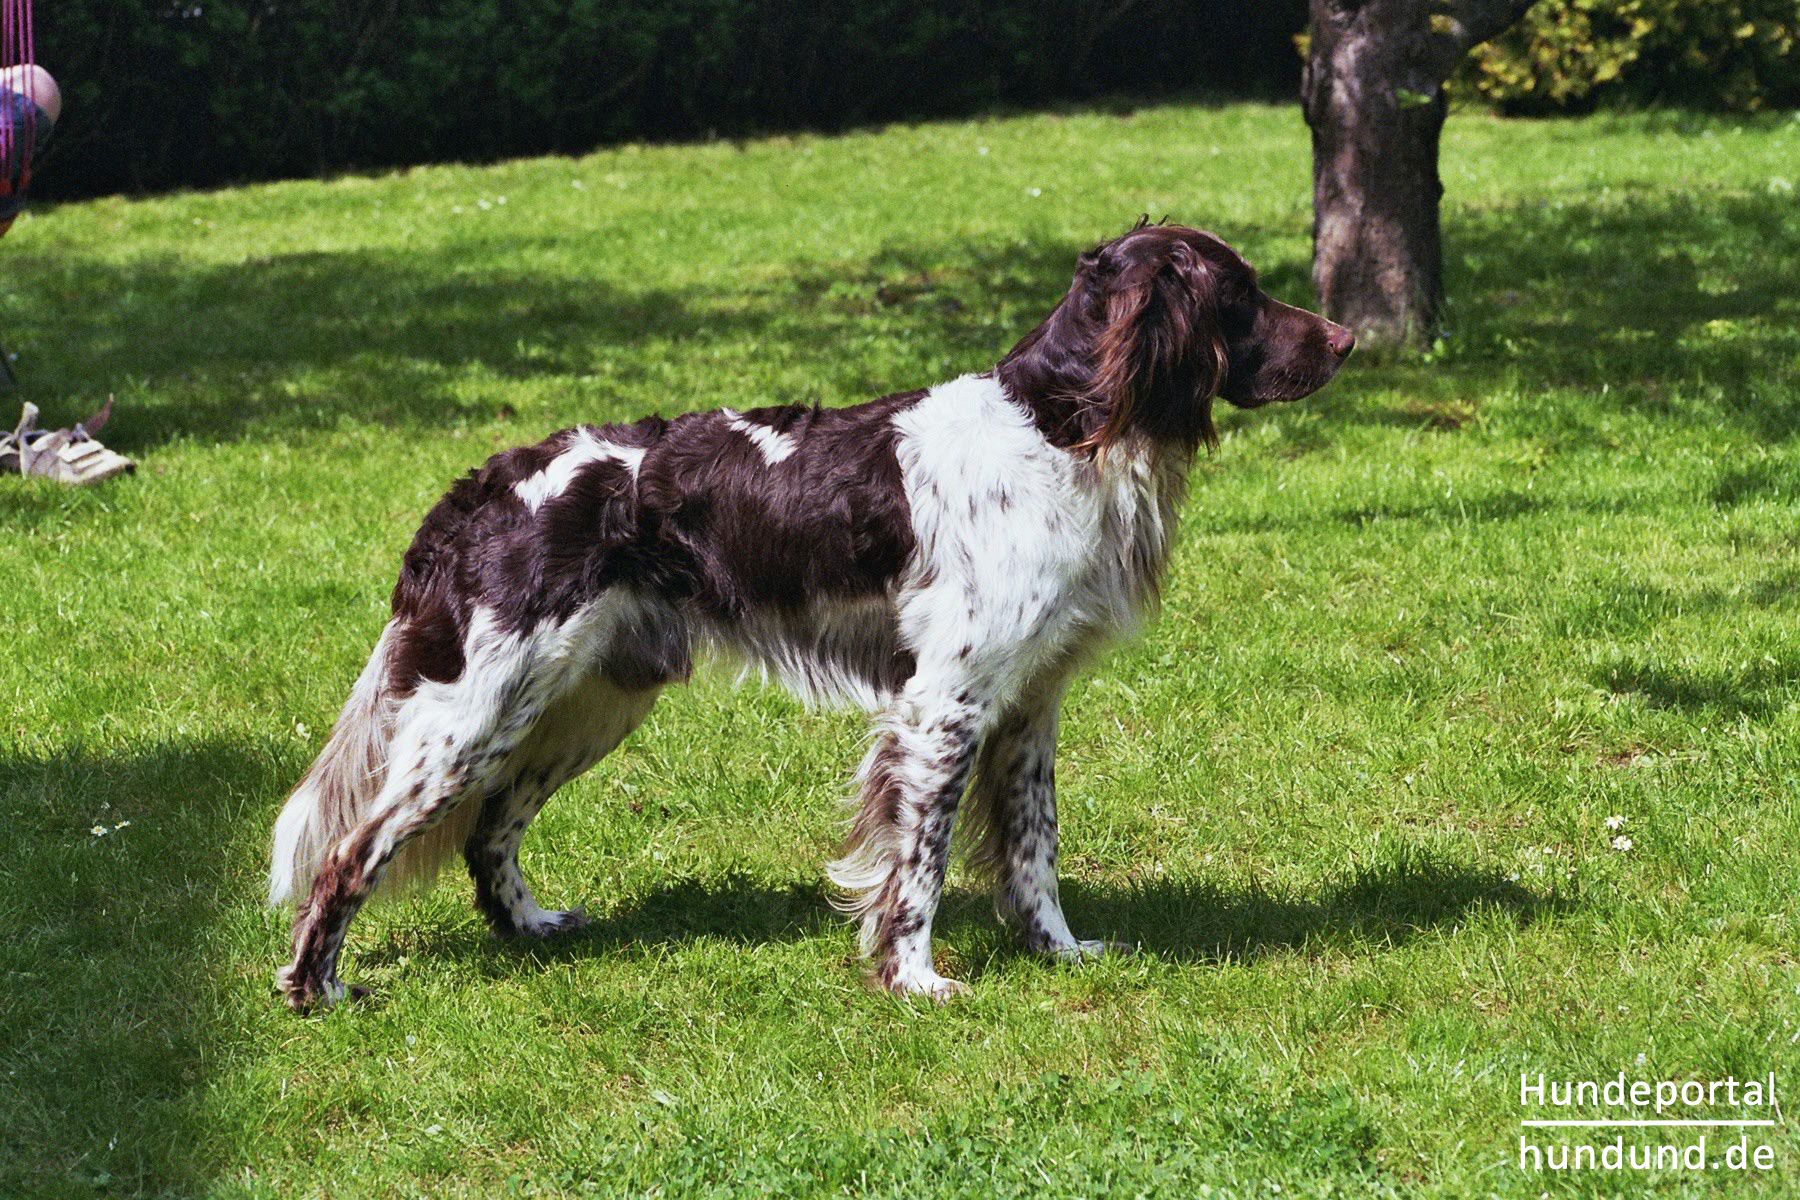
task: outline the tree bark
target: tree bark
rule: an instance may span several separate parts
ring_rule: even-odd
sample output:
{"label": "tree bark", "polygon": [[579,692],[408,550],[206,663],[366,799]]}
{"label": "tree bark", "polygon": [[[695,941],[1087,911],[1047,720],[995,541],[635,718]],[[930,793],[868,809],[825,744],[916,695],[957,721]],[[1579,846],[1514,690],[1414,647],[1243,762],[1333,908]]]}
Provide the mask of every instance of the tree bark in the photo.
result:
{"label": "tree bark", "polygon": [[1426,345],[1437,335],[1443,295],[1440,220],[1439,138],[1448,111],[1444,83],[1470,48],[1503,30],[1527,9],[1531,0],[1311,0],[1310,44],[1302,88],[1303,111],[1312,132],[1315,219],[1313,281],[1323,312],[1354,330],[1365,345]]}

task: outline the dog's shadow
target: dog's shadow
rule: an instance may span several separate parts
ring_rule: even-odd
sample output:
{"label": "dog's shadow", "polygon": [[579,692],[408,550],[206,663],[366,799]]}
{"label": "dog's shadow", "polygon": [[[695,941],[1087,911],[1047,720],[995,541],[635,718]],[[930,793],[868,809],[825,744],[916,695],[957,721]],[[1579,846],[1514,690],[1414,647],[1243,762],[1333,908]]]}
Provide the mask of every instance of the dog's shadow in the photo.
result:
{"label": "dog's shadow", "polygon": [[[1358,870],[1313,892],[1282,894],[1259,887],[1227,888],[1196,881],[1153,881],[1116,886],[1067,881],[1062,888],[1066,911],[1078,934],[1135,946],[1140,953],[1176,963],[1248,964],[1266,955],[1294,950],[1379,954],[1423,935],[1445,936],[1485,912],[1521,928],[1572,906],[1568,897],[1536,893],[1492,872],[1414,858]],[[671,881],[592,919],[580,932],[550,940],[492,938],[476,920],[400,931],[358,955],[365,965],[392,966],[405,956],[448,958],[494,978],[528,974],[550,963],[714,940],[750,945],[840,936],[849,948],[848,931],[822,885],[774,884],[739,873],[715,878]],[[992,947],[991,966],[1028,953],[1015,941],[997,933],[986,895],[954,885],[946,893],[936,928],[948,944],[986,940]]]}
{"label": "dog's shadow", "polygon": [[1061,888],[1071,925],[1082,937],[1104,937],[1165,960],[1192,963],[1247,964],[1265,956],[1288,951],[1330,951],[1353,955],[1385,952],[1421,936],[1448,936],[1482,914],[1496,915],[1519,929],[1573,906],[1566,896],[1536,893],[1495,872],[1409,856],[1393,862],[1360,868],[1314,889],[1282,892],[1259,886],[1225,888],[1203,880],[1151,881],[1120,887],[1093,886],[1070,880]]}

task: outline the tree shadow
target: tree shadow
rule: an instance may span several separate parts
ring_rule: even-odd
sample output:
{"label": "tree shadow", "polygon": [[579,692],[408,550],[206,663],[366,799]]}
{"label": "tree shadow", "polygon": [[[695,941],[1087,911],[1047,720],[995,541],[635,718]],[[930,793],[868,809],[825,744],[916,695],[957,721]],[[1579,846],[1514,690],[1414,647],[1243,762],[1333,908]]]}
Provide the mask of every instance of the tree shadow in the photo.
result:
{"label": "tree shadow", "polygon": [[[1285,439],[1330,441],[1335,426],[1409,428],[1449,437],[1481,421],[1473,397],[1492,390],[1580,389],[1593,408],[1677,423],[1734,425],[1768,441],[1800,434],[1800,412],[1785,384],[1793,321],[1780,312],[1800,314],[1790,283],[1800,264],[1800,227],[1781,198],[1700,192],[1673,195],[1648,187],[1607,196],[1489,206],[1447,204],[1445,214],[1450,338],[1433,356],[1354,357],[1334,384],[1290,410],[1317,419],[1283,421]],[[963,308],[1017,315],[1019,335],[1062,294],[1081,246],[1028,239],[1009,246],[937,248],[938,256],[967,264],[982,286],[973,292],[935,289]],[[1255,263],[1266,291],[1280,299],[1310,307],[1310,262],[1292,249],[1291,229],[1250,224],[1216,229]],[[886,252],[866,265],[871,275],[886,279],[932,253],[916,249]],[[1760,475],[1721,483],[1724,502],[1777,485]],[[1365,395],[1379,386],[1408,396],[1402,404],[1371,405]],[[1578,442],[1586,430],[1578,415],[1568,428],[1556,431]]]}
{"label": "tree shadow", "polygon": [[1483,497],[1457,498],[1434,498],[1426,501],[1355,507],[1334,512],[1332,518],[1344,524],[1360,526],[1386,521],[1427,520],[1433,522],[1504,522],[1536,515],[1560,505],[1541,496],[1518,492],[1503,492]]}
{"label": "tree shadow", "polygon": [[[1604,196],[1491,206],[1448,205],[1445,214],[1450,337],[1433,355],[1354,358],[1334,384],[1283,413],[1281,437],[1289,448],[1318,449],[1341,427],[1405,428],[1447,437],[1480,424],[1479,396],[1496,391],[1530,394],[1554,388],[1582,391],[1587,412],[1575,408],[1554,434],[1576,445],[1589,435],[1591,416],[1606,412],[1680,424],[1736,426],[1767,442],[1800,434],[1800,413],[1784,383],[1791,344],[1791,278],[1800,268],[1800,228],[1777,198],[1738,194],[1674,194],[1647,188]],[[1062,296],[1083,245],[1030,236],[1003,244],[892,245],[861,262],[840,264],[796,284],[822,308],[846,311],[846,282],[866,314],[900,322],[983,366],[1005,350],[992,336],[1020,337]],[[1251,259],[1270,295],[1310,306],[1310,262],[1294,251],[1290,228],[1248,224],[1216,229]],[[1721,503],[1780,488],[1770,472],[1721,481]],[[1475,519],[1518,517],[1543,501],[1501,497]],[[1402,403],[1370,404],[1367,395],[1376,388],[1402,393]],[[1221,406],[1224,427],[1262,419]],[[1095,242],[1120,231],[1097,228]]]}
{"label": "tree shadow", "polygon": [[[234,265],[193,264],[173,255],[116,261],[14,254],[8,272],[18,289],[12,309],[0,305],[13,346],[25,353],[22,395],[40,404],[50,425],[79,419],[106,390],[149,394],[144,403],[125,402],[106,439],[128,453],[184,436],[210,442],[331,428],[346,420],[398,428],[439,427],[460,419],[489,420],[508,415],[505,381],[604,374],[611,387],[658,393],[668,357],[707,363],[726,342],[745,355],[763,354],[769,344],[794,343],[819,356],[822,387],[810,396],[769,396],[769,403],[803,400],[854,401],[919,384],[919,380],[864,379],[831,348],[872,325],[904,326],[912,339],[950,348],[977,370],[1007,348],[992,344],[991,307],[1031,309],[1017,319],[1020,335],[1062,296],[1076,251],[1051,245],[1026,253],[973,244],[914,248],[894,246],[863,259],[742,275],[719,287],[624,287],[591,279],[511,270],[475,270],[462,261],[363,250],[281,254]],[[704,394],[682,408],[705,405]]]}
{"label": "tree shadow", "polygon": [[1800,227],[1781,198],[1703,192],[1671,194],[1649,186],[1604,197],[1446,210],[1446,232],[1451,318],[1464,352],[1453,352],[1447,365],[1455,374],[1517,381],[1529,389],[1561,387],[1588,391],[1586,403],[1655,420],[1736,426],[1766,441],[1790,438],[1800,431],[1800,413],[1786,388],[1783,361],[1792,355],[1793,274],[1800,265]]}
{"label": "tree shadow", "polygon": [[1648,502],[1628,496],[1593,496],[1577,497],[1500,490],[1489,495],[1439,496],[1390,500],[1383,503],[1245,514],[1222,513],[1208,517],[1206,534],[1259,533],[1294,531],[1317,526],[1323,519],[1358,527],[1394,522],[1422,522],[1430,525],[1495,524],[1541,518],[1612,516],[1643,510]]}
{"label": "tree shadow", "polygon": [[448,259],[434,263],[394,252],[287,253],[232,266],[198,265],[173,257],[110,261],[15,254],[8,271],[30,298],[8,322],[15,348],[30,357],[20,364],[25,396],[40,404],[50,425],[83,417],[103,391],[158,393],[147,403],[124,403],[106,439],[128,453],[184,435],[217,443],[259,433],[329,429],[345,419],[393,427],[441,426],[461,418],[490,419],[504,408],[501,398],[472,395],[462,374],[473,371],[502,380],[587,373],[603,363],[634,364],[618,348],[648,339],[685,340],[704,333],[710,315],[691,298],[653,287],[626,293],[599,283],[500,270],[473,272]]}
{"label": "tree shadow", "polygon": [[[1124,215],[1082,243],[1044,236],[891,243],[867,256],[741,272],[689,288],[626,284],[512,268],[478,269],[462,258],[366,250],[280,254],[235,265],[196,264],[172,255],[115,261],[14,252],[8,263],[16,298],[0,308],[14,348],[26,351],[26,394],[58,420],[83,414],[106,389],[154,397],[122,412],[109,437],[129,452],[184,435],[206,441],[331,427],[346,420],[405,428],[505,416],[508,381],[540,377],[604,378],[611,385],[657,396],[669,360],[728,373],[731,360],[790,346],[820,380],[811,395],[768,398],[841,403],[931,382],[930,371],[985,369],[1063,296],[1080,251],[1127,226]],[[1481,420],[1469,397],[1494,390],[1584,389],[1587,405],[1667,421],[1733,423],[1769,440],[1800,432],[1800,411],[1781,388],[1786,330],[1770,313],[1800,267],[1800,224],[1784,217],[1778,198],[1644,192],[1485,207],[1449,204],[1445,216],[1452,338],[1434,359],[1353,359],[1341,378],[1282,422],[1282,437],[1316,448],[1344,426],[1411,427],[1445,437]],[[1254,261],[1272,295],[1308,304],[1309,265],[1286,226],[1218,228]],[[865,378],[867,367],[837,349],[877,329],[900,331],[937,365],[909,378]],[[489,248],[485,261],[512,261],[544,240],[524,232]],[[1759,253],[1724,272],[1716,255],[1727,239],[1753,239]],[[1368,403],[1373,387],[1407,393],[1402,405]],[[1761,480],[1722,483],[1727,498],[1762,484]],[[1580,413],[1572,408],[1564,435],[1582,437]],[[682,407],[706,405],[703,391]]]}
{"label": "tree shadow", "polygon": [[1778,501],[1794,495],[1800,484],[1800,473],[1789,463],[1778,461],[1766,461],[1735,467],[1729,467],[1721,472],[1715,483],[1711,498],[1716,507],[1729,508],[1764,500]]}
{"label": "tree shadow", "polygon": [[264,832],[241,821],[243,807],[260,805],[276,787],[281,773],[275,752],[223,741],[152,744],[121,753],[0,754],[0,808],[8,826],[8,849],[0,863],[0,914],[8,933],[0,949],[0,1008],[9,1033],[0,1042],[7,1100],[0,1104],[0,1195],[80,1194],[112,1188],[161,1194],[211,1177],[202,1157],[209,1138],[203,1101],[218,1061],[230,973],[221,970],[215,927],[235,898],[232,866]]}
{"label": "tree shadow", "polygon": [[1697,712],[1711,710],[1733,717],[1766,718],[1787,705],[1800,687],[1800,658],[1791,657],[1781,660],[1765,660],[1733,668],[1697,670],[1623,658],[1601,669],[1595,676],[1596,684],[1617,695],[1637,694],[1652,708]]}
{"label": "tree shadow", "polygon": [[36,477],[28,479],[9,475],[0,477],[0,504],[4,505],[6,529],[14,534],[62,525],[78,525],[97,519],[110,509],[110,499],[101,488],[75,488]]}
{"label": "tree shadow", "polygon": [[[1453,928],[1480,910],[1497,910],[1522,927],[1543,915],[1568,907],[1560,898],[1540,896],[1494,874],[1418,859],[1359,870],[1310,896],[1282,895],[1257,888],[1230,890],[1199,882],[1156,882],[1117,887],[1064,883],[1063,893],[1072,924],[1086,936],[1107,936],[1172,962],[1243,964],[1271,952],[1327,946],[1350,952],[1396,945],[1434,930]],[[677,946],[707,939],[749,945],[851,935],[820,885],[778,886],[735,873],[712,879],[671,881],[600,916],[581,932],[548,941],[494,939],[474,922],[418,931],[361,952],[360,962],[391,967],[402,958],[434,954],[491,978],[533,973],[544,964],[651,947]],[[945,895],[936,929],[955,938],[958,927],[993,924],[992,906],[986,897],[952,885]],[[1003,956],[1026,953],[1009,941]]]}

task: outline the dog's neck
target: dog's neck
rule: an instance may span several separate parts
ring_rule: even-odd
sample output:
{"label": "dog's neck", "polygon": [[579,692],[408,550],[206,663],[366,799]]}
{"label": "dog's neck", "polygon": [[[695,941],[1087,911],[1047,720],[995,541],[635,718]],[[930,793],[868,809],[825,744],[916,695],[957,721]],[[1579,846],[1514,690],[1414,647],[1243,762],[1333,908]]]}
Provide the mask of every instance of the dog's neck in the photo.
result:
{"label": "dog's neck", "polygon": [[1029,411],[1040,432],[1051,444],[1065,450],[1091,437],[1104,424],[1105,414],[1078,400],[1090,390],[1095,374],[1092,362],[1094,337],[1074,308],[1073,298],[1065,298],[1048,317],[1016,344],[996,366],[993,373],[1010,397]]}
{"label": "dog's neck", "polygon": [[1133,607],[1140,615],[1156,606],[1187,485],[1194,452],[1189,448],[1170,445],[1136,434],[1101,455],[1093,464],[1099,484],[1108,490],[1108,530],[1119,557],[1125,583],[1133,598]]}

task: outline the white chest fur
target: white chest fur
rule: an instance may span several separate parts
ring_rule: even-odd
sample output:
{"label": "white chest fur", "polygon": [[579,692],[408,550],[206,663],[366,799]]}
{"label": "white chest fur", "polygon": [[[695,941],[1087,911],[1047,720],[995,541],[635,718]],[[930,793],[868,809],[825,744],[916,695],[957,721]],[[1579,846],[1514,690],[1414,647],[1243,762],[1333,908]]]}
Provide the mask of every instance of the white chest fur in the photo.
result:
{"label": "white chest fur", "polygon": [[901,641],[916,653],[921,677],[966,676],[1001,699],[1079,657],[1094,644],[1130,630],[1156,597],[1186,463],[1170,463],[1148,446],[1119,446],[1097,464],[1051,444],[992,377],[966,376],[934,389],[915,406],[896,416],[897,450],[918,546],[899,598]]}

